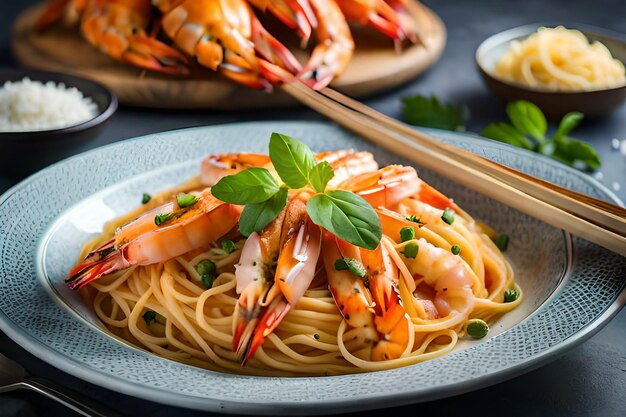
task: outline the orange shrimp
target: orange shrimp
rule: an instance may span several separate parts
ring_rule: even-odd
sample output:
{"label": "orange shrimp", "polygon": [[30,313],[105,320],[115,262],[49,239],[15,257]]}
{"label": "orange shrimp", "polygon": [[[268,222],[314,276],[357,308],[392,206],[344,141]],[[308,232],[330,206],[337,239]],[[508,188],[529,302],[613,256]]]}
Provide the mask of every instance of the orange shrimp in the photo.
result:
{"label": "orange shrimp", "polygon": [[[364,360],[378,361],[398,358],[410,350],[409,319],[397,293],[398,269],[384,246],[380,245],[372,251],[359,248],[340,239],[325,230],[323,236],[323,257],[329,288],[340,311],[345,320],[354,330],[350,332]],[[348,258],[352,261],[363,265],[362,277],[347,269],[337,268],[337,262]]]}
{"label": "orange shrimp", "polygon": [[267,336],[272,333],[290,310],[302,296],[313,279],[321,245],[321,230],[308,217],[305,206],[308,195],[302,193],[293,197],[280,215],[267,226],[260,234],[254,233],[249,236],[243,248],[240,260],[236,267],[237,291],[240,295],[233,320],[233,348],[240,356],[243,364],[252,358]]}
{"label": "orange shrimp", "polygon": [[[137,265],[149,265],[167,260],[199,248],[206,247],[226,234],[237,224],[242,207],[223,203],[211,195],[210,190],[207,189],[199,193],[194,193],[197,199],[196,203],[188,207],[182,208],[175,202],[169,202],[148,212],[126,225],[119,228],[113,239],[90,253],[82,263],[72,268],[66,281],[71,289],[79,289],[88,283],[110,273]],[[157,215],[166,215],[164,222],[157,225]]]}
{"label": "orange shrimp", "polygon": [[151,4],[149,0],[53,0],[37,23],[38,30],[43,30],[57,21],[61,16],[64,9],[71,6],[80,16],[80,23],[82,34],[88,42],[116,60],[129,63],[138,67],[154,71],[171,74],[188,74],[187,59],[177,50],[147,35],[146,31],[150,23],[151,11]]}
{"label": "orange shrimp", "polygon": [[301,70],[301,66],[289,50],[265,30],[248,4],[243,0],[185,0],[181,2],[167,3],[171,10],[163,9],[162,27],[165,32],[181,50],[197,59],[200,64],[215,71],[219,71],[228,78],[252,88],[271,90],[271,85],[286,82]]}

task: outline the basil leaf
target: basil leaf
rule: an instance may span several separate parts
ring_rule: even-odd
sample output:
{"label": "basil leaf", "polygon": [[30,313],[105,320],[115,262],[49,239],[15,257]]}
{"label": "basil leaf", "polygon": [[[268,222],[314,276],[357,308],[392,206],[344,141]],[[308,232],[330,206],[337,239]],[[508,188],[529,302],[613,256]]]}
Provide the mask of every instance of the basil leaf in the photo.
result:
{"label": "basil leaf", "polygon": [[265,201],[260,203],[246,205],[239,219],[239,227],[241,234],[247,237],[254,232],[261,232],[266,225],[277,217],[286,205],[288,192],[287,187],[281,187],[275,194]]}
{"label": "basil leaf", "polygon": [[481,136],[485,137],[519,147],[531,150],[534,148],[533,144],[530,140],[520,133],[511,125],[502,122],[500,123],[491,123],[479,133]]}
{"label": "basil leaf", "polygon": [[466,106],[446,104],[442,104],[434,95],[429,99],[418,95],[411,97],[406,97],[402,99],[403,105],[403,119],[408,123],[418,126],[437,128],[448,130],[465,130],[465,122],[468,117],[469,112]]}
{"label": "basil leaf", "polygon": [[590,170],[597,170],[601,165],[601,161],[600,157],[592,146],[584,142],[564,136],[558,141],[554,140],[555,148],[553,154],[551,155],[553,158],[570,165],[575,166],[577,162],[583,162]]}
{"label": "basil leaf", "polygon": [[335,175],[333,170],[328,161],[322,161],[313,167],[313,168],[309,173],[309,181],[315,190],[319,192],[324,192],[326,187],[328,183]]}
{"label": "basil leaf", "polygon": [[315,163],[314,155],[307,145],[295,139],[285,135],[273,132],[271,136],[269,146],[269,150],[270,158],[278,174],[284,183],[289,187],[293,189],[302,188],[309,184],[308,176]]}
{"label": "basil leaf", "polygon": [[528,134],[539,142],[545,141],[545,135],[547,131],[547,122],[545,117],[539,108],[531,102],[523,100],[520,100],[509,103],[506,108],[506,111],[514,127],[523,135]]}
{"label": "basil leaf", "polygon": [[323,227],[338,237],[360,247],[372,250],[377,247],[382,236],[382,231],[380,221],[375,211],[364,199],[353,193],[342,190],[335,190],[322,194],[318,194],[307,201],[307,212],[314,223]]}
{"label": "basil leaf", "polygon": [[227,203],[240,205],[260,203],[268,199],[278,192],[279,186],[268,170],[264,168],[250,168],[233,175],[224,177],[217,182],[211,189],[212,194],[218,199]]}
{"label": "basil leaf", "polygon": [[581,112],[570,112],[564,116],[560,122],[556,132],[553,137],[554,140],[558,140],[568,135],[580,122],[584,116]]}

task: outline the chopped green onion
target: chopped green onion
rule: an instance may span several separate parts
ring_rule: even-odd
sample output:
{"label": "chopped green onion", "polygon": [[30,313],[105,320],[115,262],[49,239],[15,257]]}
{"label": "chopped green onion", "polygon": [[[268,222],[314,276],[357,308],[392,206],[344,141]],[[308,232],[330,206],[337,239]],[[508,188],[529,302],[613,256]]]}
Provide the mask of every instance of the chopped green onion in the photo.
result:
{"label": "chopped green onion", "polygon": [[320,335],[316,333],[315,335],[314,333],[314,337],[316,340],[320,340]]}
{"label": "chopped green onion", "polygon": [[414,259],[417,255],[419,250],[419,246],[416,243],[412,242],[404,246],[404,250],[401,252],[405,257]]}
{"label": "chopped green onion", "polygon": [[222,248],[228,255],[238,249],[237,248],[233,241],[229,240],[225,240],[223,241],[222,242]]}
{"label": "chopped green onion", "polygon": [[168,221],[174,217],[174,213],[163,213],[165,214],[160,214],[156,215],[154,221],[157,226],[159,226]]}
{"label": "chopped green onion", "polygon": [[406,220],[416,223],[420,224],[424,224],[425,223],[421,222],[420,218],[414,215],[413,215],[406,217]]}
{"label": "chopped green onion", "polygon": [[460,253],[461,249],[459,245],[453,245],[451,248],[451,250],[452,254],[457,255]]}
{"label": "chopped green onion", "polygon": [[508,235],[504,234],[499,234],[501,235],[497,235],[493,240],[494,244],[502,251],[504,251],[508,248],[509,239]]}
{"label": "chopped green onion", "polygon": [[196,265],[196,271],[197,271],[199,275],[208,275],[215,276],[216,274],[216,265],[210,260],[207,259],[200,262]]}
{"label": "chopped green onion", "polygon": [[142,317],[146,323],[147,327],[148,326],[152,323],[151,322],[156,320],[156,312],[155,312],[151,310],[147,310],[143,315]]}
{"label": "chopped green onion", "polygon": [[198,198],[195,195],[191,194],[179,193],[177,197],[177,202],[179,207],[182,208],[190,207],[198,202]]}
{"label": "chopped green onion", "polygon": [[484,321],[480,319],[470,319],[467,324],[467,334],[474,338],[482,338],[486,336],[489,330],[488,324]]}
{"label": "chopped green onion", "polygon": [[400,231],[400,233],[401,241],[404,242],[415,239],[415,230],[411,227],[403,227]]}
{"label": "chopped green onion", "polygon": [[449,208],[445,208],[445,209],[441,217],[442,220],[449,225],[452,225],[455,219],[455,211]]}
{"label": "chopped green onion", "polygon": [[142,200],[141,199],[142,204],[146,204],[151,200],[152,196],[146,193],[143,193]]}
{"label": "chopped green onion", "polygon": [[201,277],[201,281],[203,285],[206,289],[212,288],[213,282],[217,274],[216,265],[210,260],[207,259],[200,262],[196,265],[196,270]]}
{"label": "chopped green onion", "polygon": [[334,265],[336,270],[348,270],[354,275],[362,278],[366,276],[367,272],[365,268],[361,262],[353,258],[344,257],[336,260]]}
{"label": "chopped green onion", "polygon": [[201,276],[201,281],[205,289],[209,289],[212,288],[214,279],[214,276],[205,274]]}
{"label": "chopped green onion", "polygon": [[504,294],[504,302],[507,303],[515,301],[519,298],[519,291],[516,289],[507,289]]}

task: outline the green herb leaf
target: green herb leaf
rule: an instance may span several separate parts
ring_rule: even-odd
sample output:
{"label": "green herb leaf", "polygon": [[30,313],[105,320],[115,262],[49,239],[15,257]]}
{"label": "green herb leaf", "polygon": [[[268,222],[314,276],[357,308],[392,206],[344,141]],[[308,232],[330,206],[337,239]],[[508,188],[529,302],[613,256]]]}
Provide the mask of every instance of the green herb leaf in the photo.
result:
{"label": "green herb leaf", "polygon": [[481,136],[526,149],[532,150],[534,146],[532,142],[522,134],[515,129],[512,125],[505,123],[491,123],[479,133]]}
{"label": "green herb leaf", "polygon": [[347,257],[345,257],[336,260],[334,265],[336,270],[348,270],[354,275],[361,278],[366,277],[367,273],[366,269],[362,263],[356,259]]}
{"label": "green herb leaf", "polygon": [[411,227],[404,227],[400,230],[400,234],[401,242],[404,242],[415,239],[415,230]]}
{"label": "green herb leaf", "polygon": [[568,135],[580,122],[584,116],[581,112],[570,112],[565,115],[560,122],[556,132],[553,137],[554,140],[558,140]]}
{"label": "green herb leaf", "polygon": [[322,194],[318,194],[307,201],[307,212],[314,223],[323,227],[338,237],[360,247],[372,250],[377,247],[382,236],[382,230],[379,218],[373,208],[361,197],[353,193],[342,190],[335,190]]}
{"label": "green herb leaf", "polygon": [[229,254],[238,249],[232,240],[224,240],[221,245],[223,250],[228,254]]}
{"label": "green herb leaf", "polygon": [[409,215],[411,216],[406,217],[406,220],[423,225],[424,223],[420,219],[420,218],[414,215]]}
{"label": "green herb leaf", "polygon": [[282,180],[287,186],[293,189],[302,188],[309,184],[309,172],[313,169],[315,162],[314,155],[308,146],[298,140],[288,136],[274,132],[271,136],[269,144],[269,154],[274,167]]}
{"label": "green herb leaf", "polygon": [[516,289],[507,289],[504,294],[504,303],[507,303],[515,301],[519,298],[519,291]]}
{"label": "green herb leaf", "polygon": [[191,194],[179,193],[177,197],[177,202],[179,207],[182,208],[190,207],[198,202],[198,198],[195,195]]}
{"label": "green herb leaf", "polygon": [[151,200],[152,196],[146,193],[143,193],[142,199],[141,202],[142,204],[146,204]]}
{"label": "green herb leaf", "polygon": [[217,272],[217,271],[215,263],[210,260],[206,259],[198,263],[195,268],[199,275],[203,276],[205,275],[212,276],[216,276]]}
{"label": "green herb leaf", "polygon": [[461,251],[461,249],[459,245],[453,245],[451,248],[451,253],[454,255],[458,255]]}
{"label": "green herb leaf", "polygon": [[509,103],[506,108],[506,111],[513,125],[517,130],[519,132],[524,135],[528,134],[540,143],[544,142],[546,140],[545,136],[547,131],[547,122],[545,117],[539,108],[534,104],[528,101],[522,100]]}
{"label": "green herb leaf", "polygon": [[418,126],[437,128],[448,130],[465,130],[464,124],[469,114],[467,107],[459,105],[443,104],[433,95],[430,99],[418,95],[411,97],[406,97],[402,99],[403,105],[403,119],[408,123]]}
{"label": "green herb leaf", "polygon": [[217,182],[211,189],[212,194],[218,199],[227,203],[240,205],[261,203],[267,200],[279,191],[279,185],[268,170],[264,168],[250,168],[233,175],[224,177]]}
{"label": "green herb leaf", "polygon": [[482,338],[486,336],[489,330],[488,324],[484,321],[480,319],[470,319],[467,324],[467,334],[474,338]]}
{"label": "green herb leaf", "polygon": [[333,170],[328,161],[322,161],[314,166],[309,173],[309,181],[315,190],[319,192],[324,192],[327,184],[335,175]]}
{"label": "green herb leaf", "polygon": [[451,209],[446,207],[443,212],[442,216],[441,217],[442,220],[449,225],[452,225],[455,219],[455,211]]}
{"label": "green herb leaf", "polygon": [[501,235],[498,235],[494,238],[492,240],[496,246],[501,250],[499,251],[504,251],[508,248],[509,239],[508,235],[504,234],[499,234]]}
{"label": "green herb leaf", "polygon": [[405,257],[413,259],[416,257],[419,251],[419,245],[413,242],[407,244],[401,252]]}
{"label": "green herb leaf", "polygon": [[214,280],[215,277],[210,275],[202,275],[201,277],[201,281],[203,286],[205,289],[209,289],[212,288]]}
{"label": "green herb leaf", "polygon": [[152,322],[156,320],[156,312],[155,312],[151,310],[147,310],[142,316],[142,317],[148,327],[151,323]]}
{"label": "green herb leaf", "polygon": [[601,160],[595,149],[588,144],[584,142],[564,136],[554,141],[555,148],[551,156],[555,159],[575,167],[579,162],[583,164],[588,168],[592,170],[597,170],[601,165]]}
{"label": "green herb leaf", "polygon": [[280,187],[279,191],[265,201],[260,203],[246,205],[239,219],[239,227],[241,234],[247,237],[254,232],[260,232],[270,222],[275,219],[285,206],[287,201],[288,191],[286,187]]}
{"label": "green herb leaf", "polygon": [[173,218],[176,215],[172,212],[173,213],[165,213],[156,215],[154,221],[157,226],[159,226]]}

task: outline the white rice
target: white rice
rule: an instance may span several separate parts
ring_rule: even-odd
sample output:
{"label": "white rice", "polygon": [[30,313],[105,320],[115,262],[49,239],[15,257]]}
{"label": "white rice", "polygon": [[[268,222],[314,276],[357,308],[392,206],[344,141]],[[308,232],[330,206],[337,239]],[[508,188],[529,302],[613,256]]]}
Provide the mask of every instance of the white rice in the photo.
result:
{"label": "white rice", "polygon": [[82,93],[74,87],[68,88],[62,83],[32,81],[26,77],[20,81],[16,82],[7,81],[0,89],[0,131],[30,131],[45,130],[61,128],[82,123],[95,117],[98,112],[97,105],[88,97],[84,97]]}

